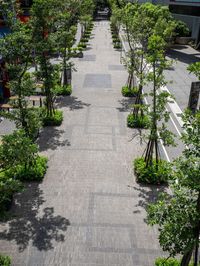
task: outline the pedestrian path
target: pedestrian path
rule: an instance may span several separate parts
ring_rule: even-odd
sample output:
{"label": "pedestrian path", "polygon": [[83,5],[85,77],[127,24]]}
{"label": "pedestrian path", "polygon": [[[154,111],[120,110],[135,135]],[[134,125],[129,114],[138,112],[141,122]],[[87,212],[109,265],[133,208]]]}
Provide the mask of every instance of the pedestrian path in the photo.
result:
{"label": "pedestrian path", "polygon": [[161,255],[155,228],[147,227],[145,209],[147,202],[154,200],[157,193],[161,188],[140,186],[136,184],[132,170],[132,160],[142,154],[144,148],[141,144],[138,130],[126,129],[126,119],[130,102],[121,96],[120,89],[126,82],[127,74],[120,62],[120,52],[113,50],[108,21],[95,22],[93,34],[90,44],[82,59],[75,59],[77,72],[73,73],[73,95],[60,100],[58,106],[64,110],[64,121],[61,127],[53,128],[46,128],[42,133],[39,141],[41,152],[49,157],[49,167],[45,178],[41,184],[34,183],[29,184],[24,192],[17,196],[12,211],[14,215],[9,221],[0,224],[0,252],[5,253],[12,256],[14,266],[101,266],[153,266],[155,258]]}

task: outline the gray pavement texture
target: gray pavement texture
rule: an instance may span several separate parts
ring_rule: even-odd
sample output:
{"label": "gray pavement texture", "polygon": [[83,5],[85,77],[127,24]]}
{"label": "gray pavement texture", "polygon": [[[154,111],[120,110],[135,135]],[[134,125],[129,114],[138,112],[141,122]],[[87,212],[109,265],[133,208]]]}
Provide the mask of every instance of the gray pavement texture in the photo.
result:
{"label": "gray pavement texture", "polygon": [[188,104],[191,86],[191,83],[197,81],[197,77],[192,74],[188,72],[187,68],[189,64],[194,63],[200,61],[200,52],[187,45],[174,45],[169,51],[168,49],[167,55],[168,59],[173,60],[173,64],[171,68],[165,71],[165,75],[166,79],[169,83],[168,82],[167,87],[171,93],[176,97],[174,98],[183,112],[186,107],[187,109]]}
{"label": "gray pavement texture", "polygon": [[49,157],[48,171],[42,183],[28,183],[25,190],[16,196],[11,211],[9,220],[0,223],[0,253],[11,255],[14,266],[114,266],[153,266],[155,258],[162,255],[157,238],[157,230],[146,224],[146,204],[155,200],[159,191],[163,191],[165,187],[147,186],[141,186],[136,183],[132,169],[132,160],[143,153],[144,146],[139,138],[140,133],[136,130],[131,130],[126,127],[126,117],[128,113],[130,101],[121,97],[120,89],[127,79],[127,73],[120,64],[120,52],[113,50],[108,21],[96,22],[93,32],[93,37],[83,59],[74,59],[78,71],[73,74],[73,93],[71,97],[60,98],[56,105],[64,111],[64,122],[60,127],[50,128],[45,128],[41,134],[39,141],[41,153]]}

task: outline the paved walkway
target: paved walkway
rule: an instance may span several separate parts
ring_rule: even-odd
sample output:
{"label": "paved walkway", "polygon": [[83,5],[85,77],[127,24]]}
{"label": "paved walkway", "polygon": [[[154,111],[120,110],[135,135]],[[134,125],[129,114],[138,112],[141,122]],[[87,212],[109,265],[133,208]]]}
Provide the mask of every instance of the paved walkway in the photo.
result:
{"label": "paved walkway", "polygon": [[143,148],[140,143],[137,130],[130,130],[126,128],[126,121],[128,100],[121,97],[120,88],[125,83],[127,75],[120,63],[119,52],[113,50],[108,22],[104,21],[95,23],[94,35],[86,52],[83,59],[74,59],[78,70],[73,76],[73,93],[71,97],[62,98],[58,104],[64,110],[64,122],[61,127],[44,129],[40,139],[41,152],[49,157],[49,166],[47,174],[42,183],[36,183],[28,184],[26,190],[17,196],[11,214],[15,213],[9,221],[0,224],[0,252],[5,253],[12,256],[14,266],[44,266],[133,266],[153,266],[155,258],[160,255],[160,251],[155,228],[148,227],[145,221],[146,215],[145,211],[146,203],[154,199],[158,191],[157,187],[145,187],[136,185],[131,167],[132,160],[142,154]]}

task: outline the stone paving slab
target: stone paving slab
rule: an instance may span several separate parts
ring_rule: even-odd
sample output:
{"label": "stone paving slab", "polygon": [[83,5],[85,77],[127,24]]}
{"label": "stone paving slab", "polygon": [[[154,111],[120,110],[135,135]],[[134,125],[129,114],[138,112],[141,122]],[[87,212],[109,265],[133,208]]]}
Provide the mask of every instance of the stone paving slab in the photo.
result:
{"label": "stone paving slab", "polygon": [[90,40],[89,49],[85,52],[86,60],[73,59],[79,72],[73,73],[73,94],[69,97],[61,97],[57,103],[64,113],[64,121],[60,127],[46,128],[42,131],[39,141],[40,151],[49,157],[48,170],[43,182],[26,184],[25,191],[16,195],[10,219],[0,223],[0,252],[11,256],[14,266],[120,266],[153,266],[155,258],[162,255],[157,238],[157,230],[148,226],[145,221],[147,203],[155,199],[159,191],[163,191],[165,188],[141,186],[136,183],[132,168],[132,160],[143,153],[144,147],[141,143],[140,132],[126,128],[126,117],[130,109],[131,100],[124,99],[121,95],[121,88],[126,82],[127,74],[120,65],[120,53],[113,49],[108,21],[96,22],[93,32],[94,38]]}

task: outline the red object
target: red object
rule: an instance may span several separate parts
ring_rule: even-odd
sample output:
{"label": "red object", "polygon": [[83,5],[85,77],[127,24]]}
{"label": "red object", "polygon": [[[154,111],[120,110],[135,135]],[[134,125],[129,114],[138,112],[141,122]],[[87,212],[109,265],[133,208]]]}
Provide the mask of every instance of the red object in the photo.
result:
{"label": "red object", "polygon": [[22,15],[18,15],[18,19],[19,18],[21,22],[26,23],[29,21],[30,17],[28,16]]}

